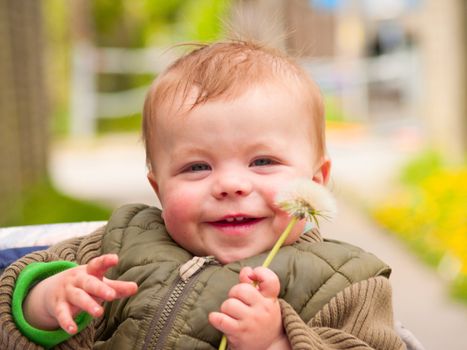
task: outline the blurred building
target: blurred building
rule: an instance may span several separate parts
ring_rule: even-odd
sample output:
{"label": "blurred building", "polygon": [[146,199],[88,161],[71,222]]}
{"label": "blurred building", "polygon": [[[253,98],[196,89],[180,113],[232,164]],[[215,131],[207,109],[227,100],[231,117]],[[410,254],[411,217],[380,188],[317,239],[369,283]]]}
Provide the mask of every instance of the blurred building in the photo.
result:
{"label": "blurred building", "polygon": [[232,13],[233,27],[239,32],[284,49],[299,57],[321,87],[328,100],[338,105],[346,119],[350,120],[396,122],[403,120],[411,120],[419,123],[433,145],[454,161],[461,161],[465,154],[466,114],[466,59],[465,50],[467,38],[466,29],[466,2],[462,0],[378,0],[236,0]]}

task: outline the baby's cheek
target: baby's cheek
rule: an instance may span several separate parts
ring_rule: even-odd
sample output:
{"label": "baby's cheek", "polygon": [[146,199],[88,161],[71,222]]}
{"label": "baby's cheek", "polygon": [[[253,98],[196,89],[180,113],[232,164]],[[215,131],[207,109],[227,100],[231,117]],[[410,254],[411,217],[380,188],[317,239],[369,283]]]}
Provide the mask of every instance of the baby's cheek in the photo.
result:
{"label": "baby's cheek", "polygon": [[[285,230],[287,226],[291,221],[292,217],[286,213],[282,211],[276,213],[276,225],[275,230],[278,236]],[[285,242],[286,245],[291,244],[297,241],[304,229],[305,225],[305,220],[301,220],[295,224],[292,230],[289,234]]]}
{"label": "baby's cheek", "polygon": [[275,206],[276,206],[276,197],[279,190],[276,186],[264,186],[266,187],[262,189],[261,193],[264,199],[269,203]]}
{"label": "baby's cheek", "polygon": [[300,237],[305,227],[305,220],[301,220],[295,225],[292,231],[289,235],[287,240],[286,240],[285,244],[291,244],[297,241]]}
{"label": "baby's cheek", "polygon": [[166,197],[162,205],[163,217],[165,222],[167,226],[175,224],[178,225],[185,223],[194,217],[194,212],[196,205],[196,201],[189,196],[177,195],[173,195],[169,197]]}

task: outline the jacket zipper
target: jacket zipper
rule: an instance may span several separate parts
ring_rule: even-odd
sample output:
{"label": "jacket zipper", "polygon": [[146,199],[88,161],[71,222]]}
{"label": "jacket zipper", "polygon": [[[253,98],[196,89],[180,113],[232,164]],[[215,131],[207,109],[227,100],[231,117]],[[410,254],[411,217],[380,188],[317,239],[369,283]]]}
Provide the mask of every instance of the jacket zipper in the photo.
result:
{"label": "jacket zipper", "polygon": [[153,349],[158,350],[163,349],[166,338],[170,332],[172,324],[175,319],[178,309],[196,281],[197,281],[200,275],[200,272],[210,265],[219,263],[209,257],[192,275],[187,278],[183,279],[178,275],[161,302],[150,324],[149,329],[144,341],[143,350]]}

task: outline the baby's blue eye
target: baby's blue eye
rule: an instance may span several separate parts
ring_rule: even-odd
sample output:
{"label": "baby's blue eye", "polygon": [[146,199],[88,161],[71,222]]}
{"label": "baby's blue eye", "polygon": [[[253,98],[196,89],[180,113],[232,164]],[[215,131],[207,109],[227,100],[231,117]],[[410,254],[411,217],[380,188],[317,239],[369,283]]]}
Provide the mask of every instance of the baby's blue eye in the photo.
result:
{"label": "baby's blue eye", "polygon": [[211,168],[208,164],[200,163],[196,163],[188,166],[185,170],[185,171],[190,172],[194,172],[207,171],[211,169]]}
{"label": "baby's blue eye", "polygon": [[271,165],[275,162],[274,161],[268,158],[258,158],[253,161],[250,166],[266,166]]}

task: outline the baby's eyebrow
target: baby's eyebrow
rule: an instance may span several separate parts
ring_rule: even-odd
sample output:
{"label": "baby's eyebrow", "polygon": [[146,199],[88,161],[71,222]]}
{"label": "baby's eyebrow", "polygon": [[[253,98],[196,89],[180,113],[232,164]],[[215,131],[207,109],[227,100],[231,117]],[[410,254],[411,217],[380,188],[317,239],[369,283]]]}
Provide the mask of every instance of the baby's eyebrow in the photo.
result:
{"label": "baby's eyebrow", "polygon": [[248,147],[248,151],[255,153],[256,152],[270,152],[281,148],[279,144],[278,140],[268,140],[266,141],[260,141],[253,144]]}
{"label": "baby's eyebrow", "polygon": [[182,146],[176,149],[175,153],[178,158],[182,158],[192,156],[197,156],[204,157],[208,156],[209,152],[210,151],[202,147],[200,147],[196,145],[191,145],[189,146]]}
{"label": "baby's eyebrow", "polygon": [[253,150],[260,149],[268,149],[272,148],[277,141],[273,140],[267,140],[269,141],[260,142],[253,144],[252,147]]}

